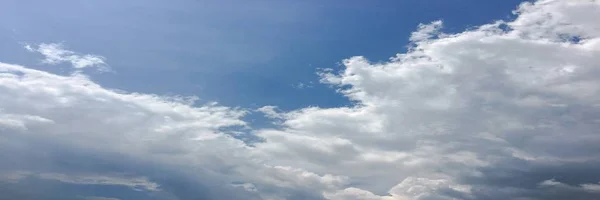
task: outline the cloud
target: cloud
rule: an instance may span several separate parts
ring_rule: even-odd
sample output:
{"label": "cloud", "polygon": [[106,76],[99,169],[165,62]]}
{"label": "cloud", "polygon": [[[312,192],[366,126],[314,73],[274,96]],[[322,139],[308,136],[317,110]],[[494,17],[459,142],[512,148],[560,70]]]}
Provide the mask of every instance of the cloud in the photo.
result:
{"label": "cloud", "polygon": [[[141,187],[153,192],[160,185],[160,193],[169,193],[181,199],[200,197],[211,199],[218,198],[237,199],[241,198],[256,199],[258,195],[266,196],[279,195],[290,196],[295,190],[299,194],[314,193],[314,189],[340,183],[337,176],[308,172],[299,168],[265,164],[266,158],[260,156],[260,152],[231,136],[230,132],[247,128],[247,124],[240,119],[246,114],[246,110],[221,106],[215,103],[195,105],[194,98],[168,97],[149,94],[129,93],[106,89],[79,74],[61,76],[16,65],[0,63],[0,104],[2,120],[0,127],[0,159],[13,161],[0,163],[0,171],[9,182],[15,182],[20,176],[9,174],[14,171],[23,171],[34,174],[41,174],[36,178],[51,179],[73,184],[109,184],[131,187]],[[231,183],[240,181],[254,184],[261,194],[247,194],[249,191],[236,189]],[[114,177],[113,174],[124,174],[131,179]],[[194,190],[181,189],[193,186]],[[134,177],[147,177],[142,180]],[[303,182],[311,185],[302,186]]]}
{"label": "cloud", "polygon": [[433,22],[429,24],[420,24],[419,23],[418,30],[412,33],[409,39],[410,41],[415,42],[423,41],[429,39],[430,39],[436,34],[437,34],[442,27],[443,24],[441,20],[439,20]]}
{"label": "cloud", "polygon": [[[235,151],[243,151],[246,147],[243,142],[233,139],[219,129],[227,127],[243,127],[246,123],[238,119],[244,115],[245,111],[212,104],[196,107],[192,106],[188,98],[168,97],[131,93],[122,93],[105,89],[80,75],[60,76],[19,66],[0,63],[0,103],[2,122],[0,129],[1,156],[3,160],[13,160],[14,162],[0,164],[0,171],[22,170],[42,174],[64,174],[60,180],[72,182],[91,179],[77,178],[79,174],[96,174],[101,177],[116,173],[128,173],[132,177],[157,176],[152,174],[143,174],[150,166],[164,170],[164,174],[173,174],[168,172],[179,165],[190,170],[196,168],[198,174],[221,170],[223,159],[235,163],[235,158],[228,159],[227,155],[219,155],[219,152],[231,152],[230,156],[234,156]],[[106,183],[120,180],[122,184],[128,184],[121,179],[105,179]],[[136,166],[151,161],[154,165]],[[199,163],[206,163],[205,168],[197,167]],[[31,149],[34,145],[39,149]]]}
{"label": "cloud", "polygon": [[231,185],[235,187],[240,187],[244,189],[245,190],[252,192],[256,192],[257,190],[255,186],[253,184],[249,183],[235,183]]}
{"label": "cloud", "polygon": [[[214,104],[196,105],[190,99],[114,91],[101,86],[80,75],[60,76],[16,65],[0,64],[0,159],[14,162],[0,162],[0,171],[23,170],[41,174],[64,174],[66,180],[78,180],[78,174],[94,174],[103,178],[121,172],[131,177],[144,177],[160,186],[160,192],[171,194],[162,199],[341,199],[370,200],[494,199],[592,199],[597,196],[599,156],[600,102],[600,26],[595,19],[600,19],[600,1],[541,0],[522,4],[515,12],[515,20],[498,21],[455,34],[441,34],[442,21],[420,26],[411,38],[413,45],[408,52],[399,54],[387,62],[373,63],[361,56],[345,59],[343,71],[323,70],[320,81],[338,88],[341,94],[355,102],[352,106],[329,108],[311,107],[285,112],[276,111],[276,106],[266,106],[258,110],[277,121],[277,127],[251,130],[265,141],[249,146],[227,133],[233,129],[250,127],[241,118],[249,111]],[[65,54],[47,57],[61,62]],[[12,181],[20,176],[2,176]]]}
{"label": "cloud", "polygon": [[262,107],[257,109],[256,111],[263,113],[266,117],[273,119],[278,119],[284,117],[279,113],[277,111],[278,108],[275,106],[264,106]]}
{"label": "cloud", "polygon": [[[472,197],[466,194],[470,193],[470,189],[468,186],[458,185],[451,183],[447,180],[441,179],[432,179],[408,177],[399,184],[395,186],[388,192],[390,196],[379,196],[367,191],[356,188],[347,188],[342,191],[338,191],[332,194],[324,194],[330,199],[337,200],[335,199],[344,200],[352,199],[361,200],[407,200],[411,199],[424,200],[433,199],[440,200],[467,199],[471,199]],[[447,196],[443,194],[445,193],[453,195],[459,194],[463,196]]]}
{"label": "cloud", "polygon": [[[538,182],[562,175],[574,185],[597,183],[600,177],[593,169],[600,159],[597,144],[600,138],[596,133],[600,125],[598,106],[600,102],[599,72],[600,26],[592,20],[600,17],[600,1],[540,1],[532,3],[524,3],[515,11],[516,17],[513,21],[498,21],[455,34],[444,34],[439,31],[443,23],[436,21],[429,25],[421,25],[410,39],[415,43],[407,53],[399,54],[386,63],[372,63],[360,56],[344,60],[345,69],[339,72],[327,71],[322,74],[322,82],[339,87],[341,93],[356,102],[356,106],[336,108],[307,108],[277,115],[284,116],[281,129],[275,130],[260,130],[256,133],[267,141],[256,145],[267,156],[275,157],[271,161],[279,165],[296,166],[319,174],[328,173],[347,176],[349,187],[325,192],[329,198],[338,199],[560,199],[562,195],[538,188]],[[568,193],[574,197],[589,197],[589,191],[580,190]],[[544,195],[541,191],[550,192],[553,196]]]}
{"label": "cloud", "polygon": [[72,51],[65,49],[64,45],[59,43],[40,43],[37,48],[28,44],[23,47],[30,52],[37,52],[41,54],[45,57],[42,61],[45,64],[54,65],[59,64],[65,62],[70,63],[75,69],[79,70],[85,68],[95,68],[100,71],[106,72],[111,70],[106,63],[104,57],[96,55],[88,54],[82,55]]}
{"label": "cloud", "polygon": [[19,181],[16,179],[22,179],[27,178],[33,176],[40,179],[52,180],[56,180],[61,182],[73,184],[94,185],[111,185],[124,186],[129,187],[135,190],[159,191],[159,184],[150,181],[145,177],[124,177],[114,176],[92,175],[69,175],[57,173],[39,173],[39,174],[23,172],[18,172],[11,176],[13,181]]}
{"label": "cloud", "polygon": [[593,183],[589,183],[581,184],[578,186],[573,186],[559,182],[554,179],[550,179],[544,181],[540,183],[540,187],[553,187],[565,189],[576,190],[581,190],[594,193],[600,193],[600,184]]}
{"label": "cloud", "polygon": [[300,89],[304,89],[313,88],[314,86],[312,81],[307,82],[309,83],[304,83],[300,82],[293,85],[292,84],[293,88]]}

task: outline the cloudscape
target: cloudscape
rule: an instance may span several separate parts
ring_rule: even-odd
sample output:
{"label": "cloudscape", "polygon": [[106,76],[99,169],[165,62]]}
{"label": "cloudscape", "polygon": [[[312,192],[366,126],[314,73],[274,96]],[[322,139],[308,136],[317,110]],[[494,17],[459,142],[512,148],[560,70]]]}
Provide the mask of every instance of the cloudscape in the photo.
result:
{"label": "cloudscape", "polygon": [[[3,7],[0,73],[0,199],[134,200],[139,199],[172,200],[304,200],[527,200],[600,199],[600,0],[554,0],[489,2],[470,7],[464,1],[413,3],[372,2],[334,1],[321,3],[310,1],[203,2],[181,1],[170,3],[127,1],[70,2],[65,0],[52,5],[7,1]],[[409,10],[418,8],[428,13],[446,7],[452,11],[427,14]],[[408,12],[416,21],[398,18],[398,12]]]}

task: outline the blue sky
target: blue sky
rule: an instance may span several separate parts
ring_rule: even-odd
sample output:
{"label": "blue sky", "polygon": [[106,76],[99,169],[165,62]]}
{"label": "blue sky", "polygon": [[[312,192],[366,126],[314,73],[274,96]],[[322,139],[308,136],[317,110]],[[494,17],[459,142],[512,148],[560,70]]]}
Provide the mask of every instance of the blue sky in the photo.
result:
{"label": "blue sky", "polygon": [[[207,101],[217,101],[225,105],[252,108],[268,105],[277,105],[282,109],[288,110],[311,106],[332,107],[348,104],[347,100],[328,87],[318,83],[317,68],[341,68],[337,65],[341,60],[353,56],[362,55],[374,61],[386,60],[400,52],[404,52],[411,32],[420,24],[443,19],[446,32],[454,32],[496,20],[510,18],[510,12],[522,1],[433,0],[417,1],[413,0],[351,1],[260,1],[252,2],[235,0],[221,1],[206,0],[198,1],[99,1],[58,0],[54,1],[6,1],[0,10],[1,50],[0,58],[6,62],[27,64],[53,71],[60,69],[38,65],[34,56],[22,49],[22,43],[60,42],[72,49],[104,56],[116,73],[94,74],[92,78],[106,87],[131,91],[176,95],[196,95]],[[299,83],[310,85],[309,89],[292,89]]]}
{"label": "blue sky", "polygon": [[165,200],[212,199],[285,200],[494,200],[517,199],[539,200],[592,199],[600,195],[599,155],[600,103],[600,0],[376,0],[305,0],[173,0],[58,0],[52,1],[7,0],[0,2],[0,199],[121,200],[146,199]]}

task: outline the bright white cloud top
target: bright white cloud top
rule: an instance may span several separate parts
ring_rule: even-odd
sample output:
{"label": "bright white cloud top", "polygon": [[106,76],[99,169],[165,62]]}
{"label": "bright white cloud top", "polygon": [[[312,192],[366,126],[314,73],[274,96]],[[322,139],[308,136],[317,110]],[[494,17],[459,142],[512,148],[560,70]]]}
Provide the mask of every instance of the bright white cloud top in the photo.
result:
{"label": "bright white cloud top", "polygon": [[[600,43],[600,0],[545,0],[520,5],[513,21],[499,21],[455,34],[441,33],[442,21],[420,26],[411,38],[413,45],[407,53],[397,55],[386,63],[371,63],[364,57],[354,57],[344,60],[345,69],[340,72],[325,71],[321,74],[323,83],[339,87],[340,93],[357,103],[351,107],[329,108],[313,107],[279,113],[274,105],[258,109],[277,121],[277,128],[249,131],[265,140],[249,146],[227,133],[232,127],[248,130],[242,118],[249,111],[212,104],[198,106],[184,98],[111,91],[80,75],[60,76],[12,64],[0,64],[0,148],[2,156],[15,161],[0,165],[6,180],[16,181],[10,173],[45,174],[60,174],[60,180],[89,183],[77,177],[106,177],[104,184],[114,181],[121,185],[142,184],[154,193],[172,193],[167,199],[186,199],[184,194],[169,190],[167,181],[153,171],[183,175],[194,183],[218,186],[217,193],[204,194],[206,199],[294,199],[383,200],[504,199],[589,199],[599,195],[600,167]],[[122,168],[100,171],[86,163],[99,161]],[[63,172],[64,160],[70,160],[74,155],[84,161],[71,163]],[[43,53],[51,60],[66,61],[63,56]],[[128,177],[141,183],[128,183]]]}

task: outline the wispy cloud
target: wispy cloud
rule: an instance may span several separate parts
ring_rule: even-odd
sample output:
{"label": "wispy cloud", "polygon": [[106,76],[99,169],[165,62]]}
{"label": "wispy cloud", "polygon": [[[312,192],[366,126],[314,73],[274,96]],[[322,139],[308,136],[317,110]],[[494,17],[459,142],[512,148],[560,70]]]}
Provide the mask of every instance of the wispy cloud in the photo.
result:
{"label": "wispy cloud", "polygon": [[90,54],[80,54],[70,50],[67,50],[63,44],[59,43],[42,43],[34,47],[33,45],[27,44],[23,47],[27,50],[31,52],[37,52],[43,55],[44,59],[41,61],[45,64],[53,65],[67,62],[71,64],[75,69],[79,70],[85,68],[95,68],[99,71],[105,72],[110,70],[109,66],[105,62],[106,59],[102,56]]}
{"label": "wispy cloud", "polygon": [[71,175],[59,173],[35,173],[23,171],[19,171],[12,173],[5,173],[4,177],[8,177],[8,181],[14,182],[26,178],[31,177],[48,180],[52,180],[59,181],[64,183],[86,185],[112,185],[123,186],[131,188],[135,190],[156,191],[160,191],[159,184],[150,181],[144,177],[124,177],[108,175],[93,175],[85,174]]}
{"label": "wispy cloud", "polygon": [[550,179],[539,183],[540,188],[541,187],[553,187],[565,189],[574,190],[583,190],[588,192],[599,193],[600,193],[600,183],[589,183],[579,184],[578,186],[570,185],[557,181],[554,179]]}
{"label": "wispy cloud", "polygon": [[299,82],[293,85],[292,86],[297,89],[304,89],[313,88],[314,86],[314,82],[310,81],[307,83]]}

